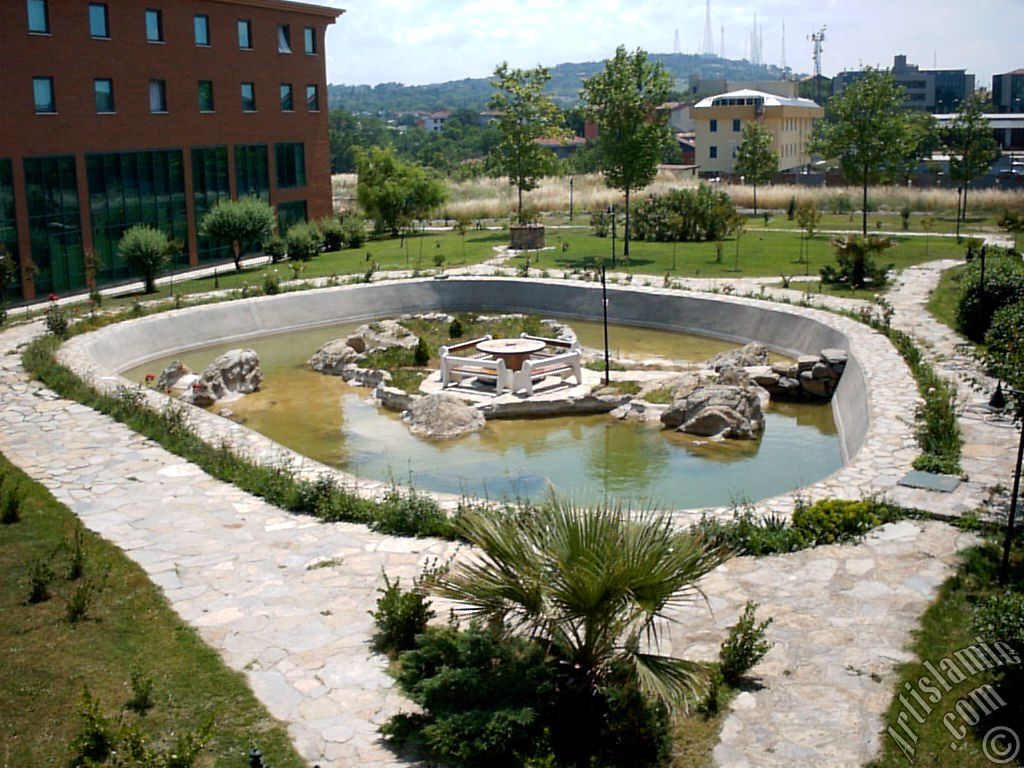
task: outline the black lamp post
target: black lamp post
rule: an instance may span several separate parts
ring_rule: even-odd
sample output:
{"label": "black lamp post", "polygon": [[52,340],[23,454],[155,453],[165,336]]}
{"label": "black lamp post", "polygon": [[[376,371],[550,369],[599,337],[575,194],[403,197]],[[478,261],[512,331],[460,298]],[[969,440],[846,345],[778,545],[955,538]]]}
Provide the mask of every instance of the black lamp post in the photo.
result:
{"label": "black lamp post", "polygon": [[616,240],[617,230],[615,210],[615,206],[609,206],[608,211],[611,217],[611,243],[612,267],[616,268]]}
{"label": "black lamp post", "polygon": [[606,272],[604,259],[601,259],[600,265],[601,269],[601,283],[602,299],[603,321],[604,345],[604,362],[605,366],[604,377],[604,383],[607,387],[610,382],[610,356],[608,326],[608,303],[606,283]]}
{"label": "black lamp post", "polygon": [[962,186],[958,186],[957,190],[958,196],[956,220],[956,233],[957,243],[959,244],[961,240],[960,234],[961,214],[961,201],[963,190]]}
{"label": "black lamp post", "polygon": [[569,184],[570,200],[569,220],[572,222],[574,218],[574,177],[570,176]]}
{"label": "black lamp post", "polygon": [[[1004,544],[1003,555],[999,573],[999,584],[1004,587],[1008,582],[1009,576],[1009,561],[1012,542],[1014,535],[1015,521],[1020,485],[1022,465],[1024,458],[1024,418],[1021,418],[1021,431],[1016,460],[1010,508]],[[1018,416],[1024,417],[1022,412],[1021,404],[1024,393],[1015,391],[1014,398]]]}

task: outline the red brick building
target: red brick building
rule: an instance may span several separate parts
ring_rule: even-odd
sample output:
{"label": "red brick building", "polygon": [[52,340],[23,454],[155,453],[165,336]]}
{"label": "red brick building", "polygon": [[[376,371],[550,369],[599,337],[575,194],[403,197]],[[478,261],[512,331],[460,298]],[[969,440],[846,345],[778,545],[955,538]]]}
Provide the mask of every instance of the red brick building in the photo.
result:
{"label": "red brick building", "polygon": [[220,198],[259,195],[277,208],[280,226],[331,214],[326,68],[324,50],[325,30],[343,11],[285,0],[4,0],[0,9],[0,49],[5,53],[0,94],[0,241],[20,263],[20,278],[7,287],[8,298],[29,300],[40,294],[81,290],[87,286],[85,254],[94,253],[99,286],[128,279],[131,273],[116,253],[122,232],[139,222],[156,226],[186,246],[175,268],[228,258],[227,247],[197,237],[197,221]]}

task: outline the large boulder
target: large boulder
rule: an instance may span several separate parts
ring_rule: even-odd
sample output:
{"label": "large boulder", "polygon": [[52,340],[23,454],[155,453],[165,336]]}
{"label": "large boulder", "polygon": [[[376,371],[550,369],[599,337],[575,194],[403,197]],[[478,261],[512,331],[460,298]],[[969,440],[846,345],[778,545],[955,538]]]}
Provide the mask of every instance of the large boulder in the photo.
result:
{"label": "large boulder", "polygon": [[765,366],[769,364],[769,352],[763,344],[757,342],[753,342],[742,347],[717,354],[706,362],[705,366],[716,371],[732,368],[743,368],[757,366]]}
{"label": "large boulder", "polygon": [[324,345],[306,362],[313,370],[330,375],[341,376],[346,367],[355,364],[365,357],[351,347],[345,339],[336,339]]}
{"label": "large boulder", "polygon": [[179,361],[173,361],[162,371],[158,378],[156,383],[157,389],[164,392],[168,392],[177,386],[181,379],[191,373],[189,368]]}
{"label": "large boulder", "polygon": [[351,335],[346,340],[347,345],[358,353],[366,353],[396,347],[412,349],[417,346],[419,339],[413,332],[395,320],[383,320],[361,326]]}
{"label": "large boulder", "polygon": [[466,434],[478,431],[485,426],[485,418],[481,412],[449,394],[432,394],[413,401],[404,417],[412,433],[419,436],[437,440],[451,439]]}
{"label": "large boulder", "polygon": [[725,384],[715,383],[677,389],[672,405],[661,416],[662,423],[681,432],[710,437],[741,439],[754,439],[764,428],[763,407],[769,397],[762,388],[752,384]]}
{"label": "large boulder", "polygon": [[186,393],[185,398],[194,404],[203,407],[208,406],[219,400],[227,399],[231,400],[258,390],[263,378],[257,353],[251,349],[235,349],[227,352],[214,360],[192,385],[191,392]]}

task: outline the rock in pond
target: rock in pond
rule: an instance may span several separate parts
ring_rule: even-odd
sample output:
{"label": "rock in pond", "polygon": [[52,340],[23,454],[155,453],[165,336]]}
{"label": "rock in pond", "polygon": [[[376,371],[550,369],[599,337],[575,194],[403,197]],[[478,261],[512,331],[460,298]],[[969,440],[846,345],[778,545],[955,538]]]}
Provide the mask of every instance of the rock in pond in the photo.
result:
{"label": "rock in pond", "polygon": [[412,349],[417,346],[419,339],[414,333],[400,323],[394,320],[382,320],[358,327],[355,332],[345,340],[349,347],[359,353],[366,353],[396,347]]}
{"label": "rock in pond", "polygon": [[179,361],[173,361],[162,371],[157,380],[156,387],[161,391],[167,392],[174,388],[179,382],[184,377],[191,373],[189,368]]}
{"label": "rock in pond", "polygon": [[485,426],[485,418],[478,410],[451,395],[445,394],[432,394],[413,401],[404,417],[408,424],[411,432],[416,435],[436,440],[450,439],[478,431]]}
{"label": "rock in pond", "polygon": [[705,367],[718,371],[728,368],[743,368],[757,366],[764,366],[769,364],[769,352],[763,344],[756,341],[739,348],[722,352],[714,356],[705,363]]}
{"label": "rock in pond", "polygon": [[338,376],[342,375],[345,368],[364,358],[364,355],[357,352],[343,339],[336,339],[320,347],[307,362],[312,369],[325,374]]}
{"label": "rock in pond", "polygon": [[185,394],[185,399],[198,406],[206,407],[221,399],[235,399],[239,396],[258,391],[263,377],[257,353],[251,349],[235,349],[227,352],[214,360],[193,384],[190,392]]}
{"label": "rock in pond", "polygon": [[715,384],[700,385],[695,388],[679,388],[671,406],[661,416],[662,423],[678,431],[701,436],[740,439],[754,439],[764,428],[763,403],[767,403],[767,393],[760,387],[750,384]]}

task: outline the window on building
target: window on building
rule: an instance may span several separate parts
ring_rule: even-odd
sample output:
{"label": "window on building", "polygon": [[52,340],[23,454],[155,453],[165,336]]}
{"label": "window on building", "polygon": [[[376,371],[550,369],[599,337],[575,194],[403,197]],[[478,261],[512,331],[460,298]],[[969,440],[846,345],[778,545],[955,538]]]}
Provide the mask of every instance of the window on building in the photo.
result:
{"label": "window on building", "polygon": [[163,42],[164,38],[163,34],[162,17],[162,11],[155,9],[147,9],[145,13],[146,33],[147,41],[152,42]]}
{"label": "window on building", "polygon": [[89,3],[89,21],[90,35],[94,38],[100,38],[105,39],[110,37],[109,28],[108,5],[104,3]]}
{"label": "window on building", "polygon": [[26,206],[32,260],[36,269],[33,274],[33,280],[37,293],[44,295],[52,291],[59,292],[85,287],[85,276],[78,188],[76,177],[76,161],[73,155],[24,158],[23,162]]}
{"label": "window on building", "polygon": [[[191,152],[193,195],[196,221],[201,221],[203,217],[217,202],[230,198],[228,163],[228,150],[226,146],[193,148]],[[197,254],[199,262],[206,262],[225,259],[231,256],[231,244],[211,241],[199,235],[197,239]]]}
{"label": "window on building", "polygon": [[278,49],[279,53],[291,53],[290,25],[278,25]]}
{"label": "window on building", "polygon": [[712,160],[718,157],[717,146],[709,146],[709,156]]}
{"label": "window on building", "polygon": [[277,143],[275,147],[275,163],[278,188],[292,188],[305,186],[306,181],[303,143]]}
{"label": "window on building", "polygon": [[711,119],[710,122],[710,132],[717,132],[717,119]]}
{"label": "window on building", "polygon": [[732,128],[733,132],[737,132],[741,131],[741,119],[733,119],[732,124]]}
{"label": "window on building", "polygon": [[113,87],[113,83],[112,79],[106,78],[99,78],[94,80],[94,91],[95,111],[100,114],[115,112]]}
{"label": "window on building", "polygon": [[213,82],[209,80],[203,80],[198,82],[198,104],[200,112],[214,112]]}
{"label": "window on building", "polygon": [[269,199],[268,145],[236,145],[234,149],[236,174],[237,192],[239,198],[247,196],[258,197],[265,200]]}
{"label": "window on building", "polygon": [[47,4],[46,0],[27,0],[28,24],[28,29],[30,33],[39,34],[49,34],[50,30],[49,25]]}
{"label": "window on building", "polygon": [[33,80],[33,87],[34,107],[36,114],[41,114],[56,113],[56,108],[54,94],[54,86],[52,77],[35,77]]}
{"label": "window on building", "polygon": [[250,20],[244,19],[239,19],[237,23],[238,35],[238,44],[240,49],[248,50],[252,49],[252,25]]}
{"label": "window on building", "polygon": [[210,46],[209,16],[205,15],[194,15],[194,41],[196,46]]}
{"label": "window on building", "polygon": [[243,112],[256,112],[256,106],[255,87],[253,83],[241,83],[241,92],[242,108]]}
{"label": "window on building", "polygon": [[319,112],[319,94],[317,85],[313,84],[306,87],[306,96],[307,110],[310,112]]}
{"label": "window on building", "polygon": [[316,55],[316,31],[314,27],[304,27],[304,50],[307,55]]}
{"label": "window on building", "polygon": [[166,84],[164,80],[149,80],[149,101],[151,113],[167,113]]}
{"label": "window on building", "polygon": [[293,225],[307,221],[308,216],[306,200],[283,202],[277,205],[278,217],[278,228],[280,232],[285,232]]}
{"label": "window on building", "polygon": [[4,275],[0,275],[0,280],[4,280],[3,291],[7,298],[17,300],[22,298],[22,281],[18,255],[18,242],[19,238],[15,207],[15,199],[13,183],[13,165],[10,159],[0,159],[0,246],[6,249],[13,259],[14,269]]}
{"label": "window on building", "polygon": [[280,86],[281,111],[290,112],[294,110],[293,88],[291,84],[282,83]]}

